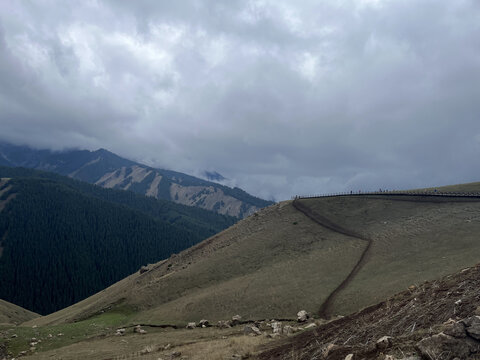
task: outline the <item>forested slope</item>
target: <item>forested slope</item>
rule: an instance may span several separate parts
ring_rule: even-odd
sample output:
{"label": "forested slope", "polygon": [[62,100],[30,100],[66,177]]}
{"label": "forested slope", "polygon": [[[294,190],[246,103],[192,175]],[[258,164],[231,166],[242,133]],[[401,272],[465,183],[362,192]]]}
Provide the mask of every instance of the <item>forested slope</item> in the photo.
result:
{"label": "forested slope", "polygon": [[14,175],[28,175],[24,170],[0,168],[0,176],[4,178],[0,187],[0,200],[4,208],[0,214],[0,298],[41,314],[49,313],[74,303],[104,288],[139,269],[141,265],[158,261],[195,244],[232,223],[233,219],[199,209],[183,208],[175,204],[161,203],[154,199],[146,199],[132,193],[104,189],[54,175],[35,172],[30,174],[44,177],[18,177]]}

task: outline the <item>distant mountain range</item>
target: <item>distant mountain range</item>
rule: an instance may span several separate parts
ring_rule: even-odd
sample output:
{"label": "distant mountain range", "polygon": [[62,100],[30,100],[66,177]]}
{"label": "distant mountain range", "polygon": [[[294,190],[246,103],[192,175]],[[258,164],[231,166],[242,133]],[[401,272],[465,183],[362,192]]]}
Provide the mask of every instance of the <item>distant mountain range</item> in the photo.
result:
{"label": "distant mountain range", "polygon": [[[185,205],[194,206],[239,218],[243,218],[252,214],[259,209],[271,205],[272,202],[255,197],[238,188],[233,188],[170,170],[156,169],[121,157],[104,149],[94,151],[82,150],[72,150],[60,152],[33,149],[29,147],[0,143],[0,166],[24,167],[55,172],[59,174],[108,188],[127,190],[159,199],[170,200]],[[216,172],[206,172],[204,176],[214,181],[221,181],[226,179]]]}

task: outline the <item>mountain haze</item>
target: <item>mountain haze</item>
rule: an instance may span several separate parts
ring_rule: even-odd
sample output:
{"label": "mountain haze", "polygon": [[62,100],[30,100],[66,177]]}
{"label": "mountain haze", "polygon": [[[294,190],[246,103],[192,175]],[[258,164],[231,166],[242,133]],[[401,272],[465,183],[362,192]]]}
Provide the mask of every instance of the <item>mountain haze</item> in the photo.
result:
{"label": "mountain haze", "polygon": [[[122,158],[104,149],[100,149],[96,151],[78,150],[72,150],[61,152],[54,152],[47,150],[38,150],[27,147],[0,143],[0,165],[7,166],[18,166],[53,172],[107,188],[127,190],[159,199],[170,200],[185,205],[194,206],[213,211],[223,214],[242,218],[272,203],[252,196],[238,188],[232,188],[174,171],[157,169]],[[218,173],[216,180],[220,179]]]}

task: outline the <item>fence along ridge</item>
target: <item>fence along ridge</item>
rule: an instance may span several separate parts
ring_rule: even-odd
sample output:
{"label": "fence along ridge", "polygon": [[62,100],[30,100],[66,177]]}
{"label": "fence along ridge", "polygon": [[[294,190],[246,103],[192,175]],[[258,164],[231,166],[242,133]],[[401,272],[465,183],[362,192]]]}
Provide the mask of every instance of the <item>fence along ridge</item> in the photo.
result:
{"label": "fence along ridge", "polygon": [[428,191],[406,191],[394,190],[392,191],[357,191],[329,193],[322,194],[300,195],[293,196],[292,200],[298,199],[321,198],[327,197],[350,196],[365,196],[374,195],[397,196],[427,196],[450,197],[473,197],[477,198],[480,197],[480,192],[450,192]]}

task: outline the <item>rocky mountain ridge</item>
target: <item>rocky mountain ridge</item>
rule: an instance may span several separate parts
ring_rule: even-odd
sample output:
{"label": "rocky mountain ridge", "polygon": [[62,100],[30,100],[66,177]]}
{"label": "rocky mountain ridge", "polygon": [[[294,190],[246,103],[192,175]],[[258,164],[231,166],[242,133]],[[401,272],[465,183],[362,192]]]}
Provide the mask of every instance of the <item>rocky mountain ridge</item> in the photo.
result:
{"label": "rocky mountain ridge", "polygon": [[238,188],[233,188],[174,171],[154,168],[123,158],[104,149],[94,151],[82,150],[72,150],[61,152],[53,152],[49,150],[38,150],[27,147],[0,143],[0,165],[32,168],[40,170],[49,171],[108,188],[127,190],[159,199],[170,200],[183,205],[194,206],[214,211],[220,214],[243,218],[272,203],[255,197]]}

